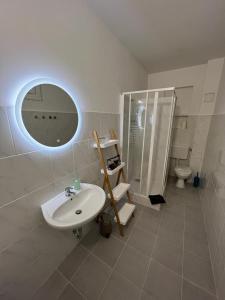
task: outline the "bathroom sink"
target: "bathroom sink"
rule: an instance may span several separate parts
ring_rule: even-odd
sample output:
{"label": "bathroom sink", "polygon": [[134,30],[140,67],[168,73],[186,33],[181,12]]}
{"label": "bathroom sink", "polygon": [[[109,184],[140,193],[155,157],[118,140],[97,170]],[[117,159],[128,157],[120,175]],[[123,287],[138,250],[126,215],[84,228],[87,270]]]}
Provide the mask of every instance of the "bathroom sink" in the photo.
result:
{"label": "bathroom sink", "polygon": [[45,221],[51,226],[55,228],[62,229],[75,229],[93,220],[102,209],[105,203],[105,193],[102,188],[101,188],[96,185],[84,183],[81,183],[81,189],[74,195],[69,196],[69,197],[65,195],[65,192],[61,193],[55,197],[45,203],[41,207],[42,211]]}

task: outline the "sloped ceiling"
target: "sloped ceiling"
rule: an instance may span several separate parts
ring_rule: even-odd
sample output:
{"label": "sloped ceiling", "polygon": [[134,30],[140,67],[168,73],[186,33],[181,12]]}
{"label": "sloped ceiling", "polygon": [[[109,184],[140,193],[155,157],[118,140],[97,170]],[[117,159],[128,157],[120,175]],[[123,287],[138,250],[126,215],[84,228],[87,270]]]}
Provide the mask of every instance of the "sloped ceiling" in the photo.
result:
{"label": "sloped ceiling", "polygon": [[182,67],[205,63],[209,59],[225,56],[225,0],[87,0],[88,3],[99,17],[107,24],[110,29],[124,44],[143,65],[149,72],[155,72]]}

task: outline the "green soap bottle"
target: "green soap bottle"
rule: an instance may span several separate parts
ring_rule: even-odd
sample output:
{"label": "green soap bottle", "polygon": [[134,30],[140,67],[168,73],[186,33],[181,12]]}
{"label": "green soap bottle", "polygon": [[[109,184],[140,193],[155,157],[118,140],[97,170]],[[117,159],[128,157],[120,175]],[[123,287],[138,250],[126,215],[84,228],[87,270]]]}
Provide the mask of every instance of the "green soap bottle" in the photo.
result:
{"label": "green soap bottle", "polygon": [[80,183],[80,179],[78,179],[80,178],[76,179],[73,181],[73,185],[74,189],[75,190],[79,191],[81,188]]}

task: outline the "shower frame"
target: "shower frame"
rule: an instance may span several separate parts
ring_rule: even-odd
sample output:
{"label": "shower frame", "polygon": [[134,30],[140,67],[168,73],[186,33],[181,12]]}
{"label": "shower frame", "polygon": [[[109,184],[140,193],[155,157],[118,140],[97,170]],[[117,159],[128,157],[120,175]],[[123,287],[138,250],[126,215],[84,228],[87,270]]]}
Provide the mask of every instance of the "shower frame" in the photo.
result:
{"label": "shower frame", "polygon": [[[140,193],[134,193],[141,196],[148,197],[150,189],[151,180],[152,174],[151,170],[152,170],[154,150],[154,144],[156,132],[157,115],[157,111],[159,100],[159,93],[162,92],[171,91],[171,107],[169,117],[169,123],[167,139],[166,144],[166,150],[165,154],[163,172],[162,183],[162,187],[161,194],[165,193],[164,192],[167,181],[168,168],[169,154],[171,143],[172,133],[173,119],[175,108],[176,100],[175,87],[167,87],[169,88],[164,88],[144,90],[127,92],[121,94],[120,109],[120,137],[121,149],[123,146],[123,141],[124,119],[124,100],[125,96],[129,96],[129,107],[128,128],[127,157],[127,175],[128,177],[129,161],[130,142],[130,138],[131,116],[131,95],[136,94],[146,93],[145,110],[144,130],[143,137],[142,146],[140,178],[140,191],[142,186],[142,180],[143,164],[144,156],[145,136],[146,132],[147,112],[148,101],[150,93],[155,93],[154,97],[152,118],[151,137],[149,151],[148,167],[147,176],[147,180],[146,191],[144,195]],[[124,154],[124,149],[122,149],[121,153]]]}

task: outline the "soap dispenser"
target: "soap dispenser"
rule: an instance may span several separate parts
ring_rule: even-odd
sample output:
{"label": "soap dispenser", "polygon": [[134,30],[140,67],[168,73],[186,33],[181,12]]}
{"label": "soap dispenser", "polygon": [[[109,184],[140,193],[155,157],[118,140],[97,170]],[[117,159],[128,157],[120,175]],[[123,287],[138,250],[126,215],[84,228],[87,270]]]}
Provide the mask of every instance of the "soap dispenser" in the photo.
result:
{"label": "soap dispenser", "polygon": [[73,184],[74,190],[79,191],[81,188],[80,184],[80,180],[78,177],[76,180],[75,178]]}

